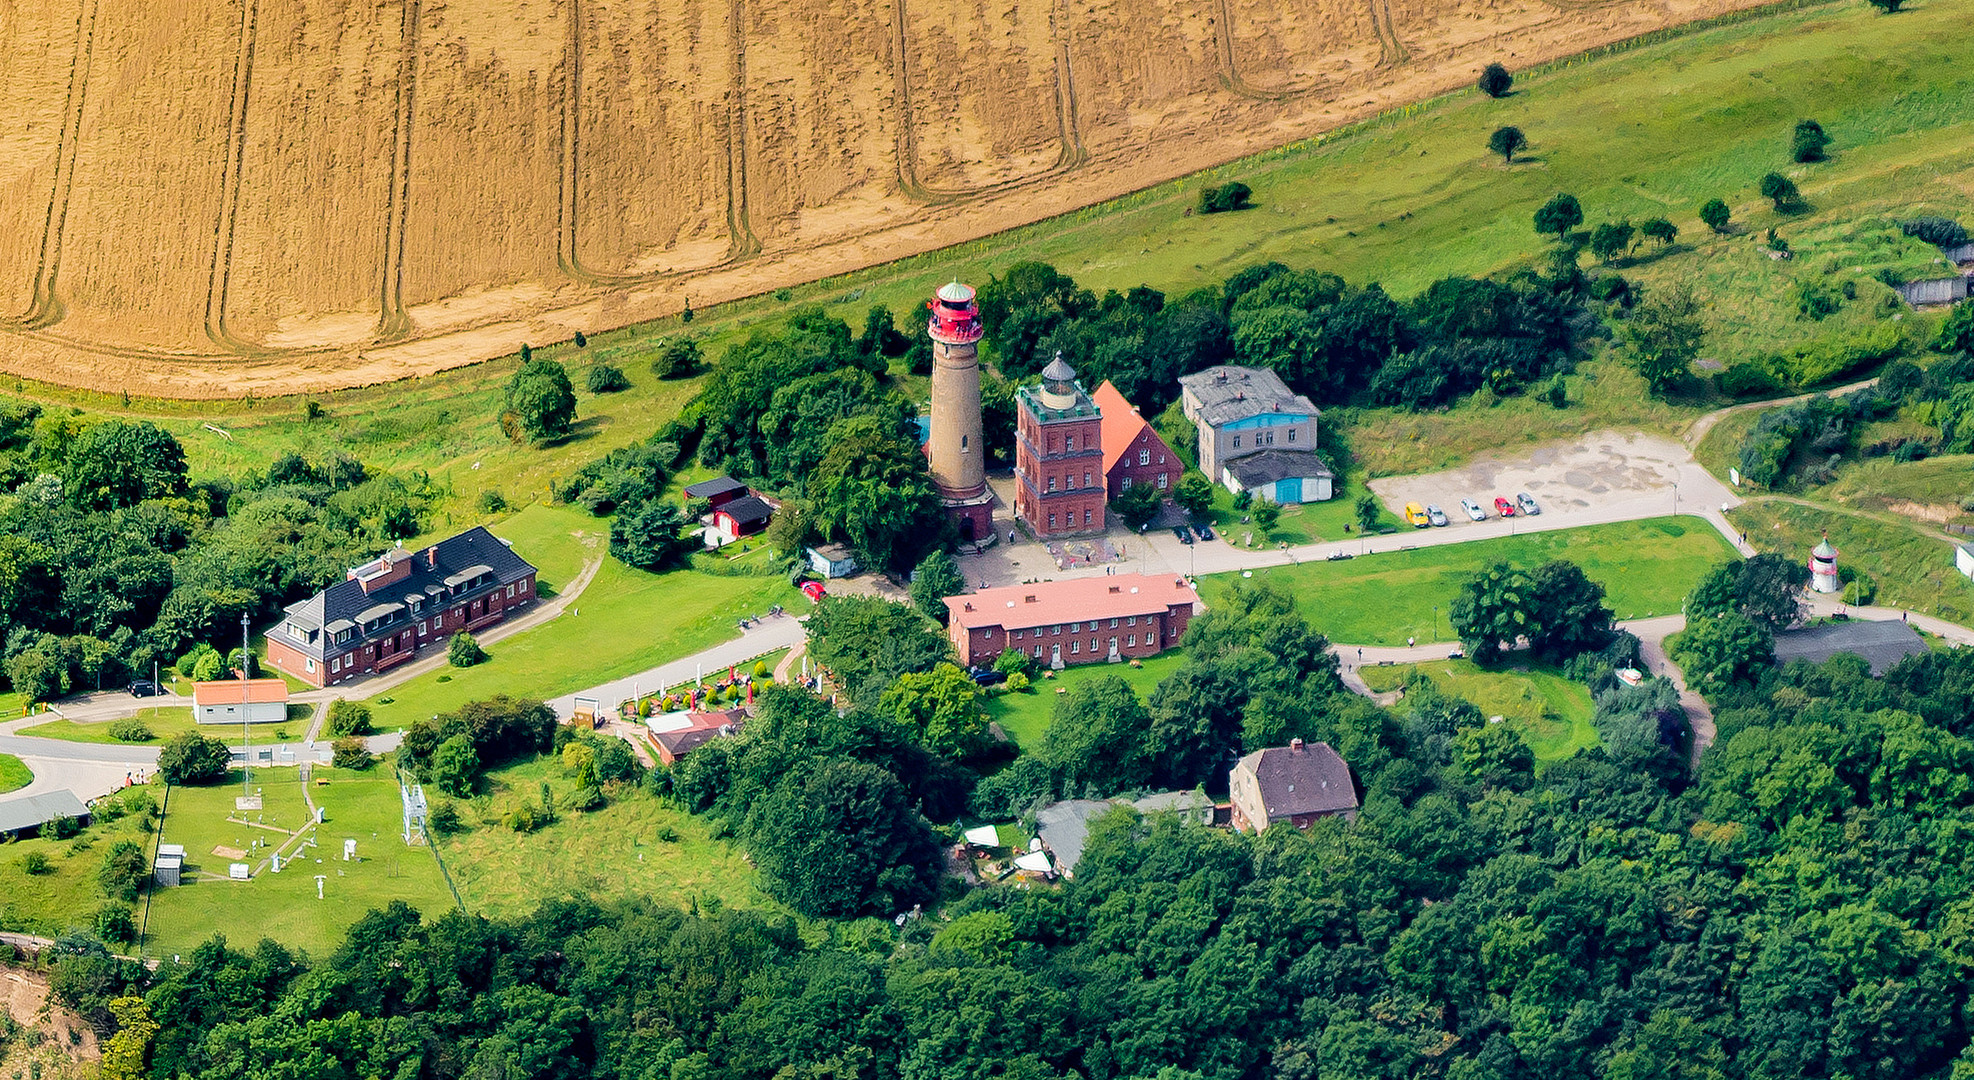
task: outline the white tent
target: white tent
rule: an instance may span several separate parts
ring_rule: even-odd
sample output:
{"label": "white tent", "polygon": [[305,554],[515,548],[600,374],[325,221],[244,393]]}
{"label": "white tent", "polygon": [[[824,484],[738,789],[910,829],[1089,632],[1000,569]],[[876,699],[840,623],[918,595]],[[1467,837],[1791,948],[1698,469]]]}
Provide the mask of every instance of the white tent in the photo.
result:
{"label": "white tent", "polygon": [[991,825],[984,825],[967,829],[963,833],[964,840],[969,844],[981,847],[996,847],[1000,845],[997,829]]}
{"label": "white tent", "polygon": [[1046,854],[1038,850],[1030,853],[1019,856],[1013,860],[1015,867],[1021,870],[1042,873],[1053,873],[1053,868],[1051,862]]}

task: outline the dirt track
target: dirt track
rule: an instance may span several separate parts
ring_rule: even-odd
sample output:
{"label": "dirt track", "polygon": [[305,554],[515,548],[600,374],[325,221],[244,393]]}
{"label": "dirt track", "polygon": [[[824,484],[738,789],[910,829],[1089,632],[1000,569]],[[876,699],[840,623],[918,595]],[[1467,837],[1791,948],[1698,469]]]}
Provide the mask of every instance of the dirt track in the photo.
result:
{"label": "dirt track", "polygon": [[475,362],[517,347],[676,313],[687,294],[700,306],[871,265],[999,231],[1305,136],[1467,83],[1485,60],[1512,53],[1522,65],[1744,6],[1749,0],[1313,0],[984,0],[958,8],[908,0],[226,0],[0,0],[0,197],[0,369],[48,381],[172,398],[266,395],[381,382]]}

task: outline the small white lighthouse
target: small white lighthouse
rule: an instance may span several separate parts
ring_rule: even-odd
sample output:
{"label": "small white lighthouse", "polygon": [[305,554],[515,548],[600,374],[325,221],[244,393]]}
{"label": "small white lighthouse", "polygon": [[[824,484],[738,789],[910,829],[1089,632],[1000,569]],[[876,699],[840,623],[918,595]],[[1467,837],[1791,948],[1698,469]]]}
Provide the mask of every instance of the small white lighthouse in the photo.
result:
{"label": "small white lighthouse", "polygon": [[1829,542],[1826,533],[1822,540],[1813,551],[1809,564],[1812,590],[1819,593],[1832,594],[1842,592],[1843,585],[1837,569],[1836,560],[1839,553]]}

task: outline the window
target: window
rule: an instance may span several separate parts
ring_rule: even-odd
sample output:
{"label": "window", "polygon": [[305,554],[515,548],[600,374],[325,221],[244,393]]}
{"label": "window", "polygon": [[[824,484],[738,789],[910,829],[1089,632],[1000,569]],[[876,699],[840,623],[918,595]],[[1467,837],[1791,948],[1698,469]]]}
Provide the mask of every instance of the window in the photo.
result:
{"label": "window", "polygon": [[1049,476],[1047,490],[1052,493],[1057,490],[1057,478],[1053,476]]}
{"label": "window", "polygon": [[1076,486],[1075,475],[1072,473],[1065,476],[1064,481],[1066,490],[1074,490]]}
{"label": "window", "polygon": [[1166,462],[1166,457],[1164,453],[1160,453],[1158,456],[1158,463],[1163,466]]}
{"label": "window", "polygon": [[1083,484],[1086,488],[1092,485],[1092,474],[1090,470],[1085,470],[1083,474]]}
{"label": "window", "polygon": [[1092,524],[1092,510],[1088,509],[1084,509],[1084,523],[1086,526]]}
{"label": "window", "polygon": [[1127,645],[1135,647],[1137,643],[1136,634],[1134,633],[1127,636]]}
{"label": "window", "polygon": [[1052,532],[1057,526],[1057,515],[1054,513],[1050,513],[1048,520],[1048,527]]}
{"label": "window", "polygon": [[421,620],[418,627],[418,633],[424,635],[428,633],[428,626],[426,621]]}
{"label": "window", "polygon": [[339,658],[332,658],[331,663],[331,673],[339,673],[341,669],[341,662]]}
{"label": "window", "polygon": [[1129,475],[1122,477],[1120,488],[1121,491],[1129,491],[1132,486],[1133,480]]}
{"label": "window", "polygon": [[1034,658],[1039,659],[1042,657],[1042,646],[1038,645],[1033,647],[1033,654]]}
{"label": "window", "polygon": [[315,673],[316,669],[316,660],[309,658],[305,660],[305,666],[308,673]]}
{"label": "window", "polygon": [[1150,464],[1151,453],[1149,449],[1141,449],[1139,452],[1139,463],[1141,466]]}
{"label": "window", "polygon": [[1291,428],[1287,434],[1287,442],[1291,443],[1295,443],[1297,433],[1295,429]]}
{"label": "window", "polygon": [[354,666],[354,652],[344,654],[343,661],[343,667],[349,668]]}
{"label": "window", "polygon": [[1240,448],[1241,444],[1241,436],[1237,434],[1233,436],[1232,445],[1235,448]]}
{"label": "window", "polygon": [[1110,621],[1110,628],[1117,628],[1119,625],[1119,620],[1116,618],[1112,618]]}
{"label": "window", "polygon": [[1081,622],[1072,622],[1068,628],[1068,633],[1075,634],[1081,631]]}
{"label": "window", "polygon": [[1158,488],[1164,491],[1167,487],[1168,473],[1161,472],[1158,476]]}
{"label": "window", "polygon": [[1075,640],[1071,642],[1071,654],[1079,654],[1081,650],[1081,644],[1080,640]]}
{"label": "window", "polygon": [[963,453],[968,450],[969,440],[969,436],[962,434],[960,447]]}
{"label": "window", "polygon": [[1011,632],[1011,638],[1015,640],[1021,639],[1023,631],[1019,630],[1015,630]]}
{"label": "window", "polygon": [[1126,626],[1136,626],[1136,616],[1130,616],[1126,618]]}
{"label": "window", "polygon": [[515,596],[515,586],[511,584],[506,587],[506,598],[511,599]]}
{"label": "window", "polygon": [[1091,652],[1095,653],[1099,651],[1099,645],[1097,637],[1090,640],[1090,648]]}
{"label": "window", "polygon": [[1074,452],[1075,448],[1075,435],[1070,435],[1066,437],[1066,452]]}
{"label": "window", "polygon": [[1053,636],[1060,636],[1062,632],[1062,628],[1061,624],[1056,624],[1050,629]]}

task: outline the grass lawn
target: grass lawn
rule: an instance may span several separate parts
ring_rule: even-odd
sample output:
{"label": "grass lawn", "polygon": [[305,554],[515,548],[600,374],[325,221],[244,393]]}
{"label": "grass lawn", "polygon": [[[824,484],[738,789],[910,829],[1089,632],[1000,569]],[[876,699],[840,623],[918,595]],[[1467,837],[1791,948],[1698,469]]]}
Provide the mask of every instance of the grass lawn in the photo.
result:
{"label": "grass lawn", "polygon": [[1874,603],[1935,616],[1974,627],[1974,583],[1954,569],[1952,544],[1912,526],[1834,509],[1828,510],[1775,499],[1760,499],[1745,503],[1728,514],[1731,520],[1746,531],[1750,543],[1760,550],[1805,559],[1825,531],[1840,553],[1838,565],[1861,572],[1877,589]]}
{"label": "grass lawn", "polygon": [[1053,718],[1059,694],[1092,680],[1109,676],[1121,677],[1147,702],[1156,684],[1177,670],[1183,661],[1183,653],[1173,650],[1144,661],[1142,667],[1134,668],[1127,664],[1092,664],[1070,667],[1050,678],[1040,677],[1034,679],[1031,692],[1001,694],[985,700],[985,711],[1021,748],[1031,751],[1038,747]]}
{"label": "grass lawn", "polygon": [[1598,736],[1591,722],[1594,708],[1589,688],[1562,675],[1559,670],[1549,665],[1485,668],[1466,660],[1440,660],[1419,664],[1366,667],[1361,672],[1367,684],[1381,693],[1426,678],[1441,692],[1471,702],[1489,717],[1500,716],[1517,731],[1530,746],[1539,762],[1562,760],[1574,755],[1577,750],[1598,745]]}
{"label": "grass lawn", "polygon": [[489,646],[489,661],[469,669],[446,668],[421,676],[370,702],[379,728],[392,729],[499,693],[547,699],[640,671],[693,654],[736,635],[738,617],[763,613],[776,603],[798,611],[809,606],[783,576],[726,576],[693,569],[652,575],[607,558],[574,609],[545,624]]}
{"label": "grass lawn", "polygon": [[[72,929],[93,927],[96,911],[108,902],[96,879],[108,846],[119,840],[133,840],[148,847],[152,835],[136,815],[128,815],[109,823],[93,825],[71,840],[31,837],[6,844],[0,857],[0,922],[6,929],[54,938]],[[48,874],[28,874],[24,867],[27,856],[37,852],[49,860]]]}
{"label": "grass lawn", "polygon": [[544,781],[559,801],[575,788],[556,760],[547,756],[489,772],[484,793],[462,805],[460,817],[471,828],[440,841],[440,852],[469,910],[479,915],[522,915],[533,911],[542,900],[557,897],[628,897],[659,904],[759,908],[775,906],[756,886],[756,873],[735,845],[714,836],[712,822],[693,816],[635,787],[613,792],[606,807],[589,813],[560,809],[554,823],[533,833],[516,833],[501,823],[502,815],[519,800],[539,804]]}
{"label": "grass lawn", "polygon": [[1813,490],[1809,497],[1865,510],[1909,513],[1922,508],[1945,521],[1974,522],[1974,513],[1963,509],[1962,502],[1974,497],[1974,455],[1962,454],[1941,456],[1902,464],[1887,458],[1873,459],[1845,468],[1835,482]]}
{"label": "grass lawn", "polygon": [[[254,785],[264,800],[263,811],[238,813],[233,804],[241,790],[237,771],[219,786],[172,788],[163,831],[165,841],[186,845],[188,885],[153,890],[145,952],[152,957],[182,953],[218,932],[236,946],[248,946],[264,936],[319,954],[339,946],[347,928],[367,911],[401,899],[434,917],[455,903],[429,849],[405,846],[401,838],[401,803],[393,771],[383,765],[361,772],[315,767],[310,794],[324,811],[324,825],[309,831],[319,845],[277,874],[260,868],[269,850],[251,851],[255,838],[275,846],[288,839],[287,834],[227,820],[234,816],[289,830],[305,828],[308,818],[299,770],[290,767],[255,770]],[[223,847],[252,852],[246,859],[260,871],[247,882],[227,880],[227,865],[236,859],[213,849]],[[342,861],[344,840],[356,839],[358,860]],[[325,876],[323,900],[316,899],[316,875]]]}
{"label": "grass lawn", "polygon": [[[1712,567],[1734,555],[1723,538],[1699,518],[1683,517],[1608,524],[1375,554],[1337,562],[1312,562],[1253,571],[1254,578],[1271,581],[1292,591],[1305,618],[1334,641],[1354,645],[1398,645],[1409,637],[1428,642],[1452,640],[1446,609],[1467,577],[1499,560],[1527,569],[1556,558],[1572,560],[1607,590],[1607,603],[1620,620],[1678,613],[1689,590]],[[1242,579],[1238,572],[1201,577],[1200,590],[1209,606]]]}
{"label": "grass lawn", "polygon": [[0,793],[11,792],[27,786],[33,781],[33,774],[26,764],[17,757],[9,754],[0,754]]}
{"label": "grass lawn", "polygon": [[[483,522],[496,537],[511,543],[515,551],[538,568],[539,595],[544,598],[553,597],[579,574],[584,564],[606,552],[610,520],[596,517],[580,507],[540,502],[501,518]],[[415,551],[443,539],[472,524],[468,522],[439,528],[414,542],[407,542],[405,547]]]}
{"label": "grass lawn", "polygon": [[[18,734],[84,743],[107,744],[123,744],[109,734],[110,721],[82,723],[58,719],[23,729]],[[140,710],[135,716],[151,730],[153,737],[136,745],[159,745],[185,732],[200,727],[193,721],[191,707],[156,707]]]}

